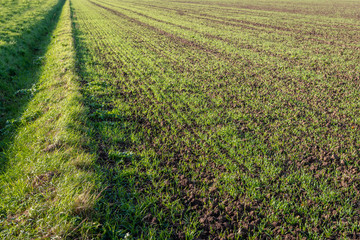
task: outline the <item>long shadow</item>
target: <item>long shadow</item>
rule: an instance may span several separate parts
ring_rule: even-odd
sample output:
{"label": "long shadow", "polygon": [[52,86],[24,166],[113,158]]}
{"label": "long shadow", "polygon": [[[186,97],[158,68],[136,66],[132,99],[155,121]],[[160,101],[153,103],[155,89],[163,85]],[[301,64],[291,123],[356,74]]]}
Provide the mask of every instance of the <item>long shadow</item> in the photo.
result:
{"label": "long shadow", "polygon": [[[22,30],[22,34],[8,40],[6,44],[0,46],[0,137],[0,174],[5,173],[8,160],[5,153],[8,146],[13,140],[14,136],[21,124],[21,117],[26,109],[27,105],[31,100],[36,91],[36,84],[40,78],[42,64],[47,48],[51,41],[52,34],[55,29],[61,13],[65,0],[58,0],[58,3],[39,21],[27,29]],[[3,36],[4,39],[8,36]]]}
{"label": "long shadow", "polygon": [[[70,1],[71,11],[71,15],[73,22],[73,32],[76,51],[76,67],[78,76],[80,76],[81,93],[83,97],[83,103],[88,111],[88,116],[86,124],[89,130],[87,135],[91,140],[85,148],[92,154],[96,155],[97,159],[93,167],[94,172],[101,177],[99,187],[101,191],[101,195],[94,208],[97,212],[87,217],[101,224],[100,228],[93,229],[98,239],[122,239],[135,229],[147,228],[149,218],[144,221],[145,213],[140,209],[146,209],[150,203],[139,203],[135,196],[137,195],[136,184],[144,185],[149,184],[150,180],[145,174],[140,176],[130,172],[127,170],[135,165],[140,160],[140,156],[135,155],[129,151],[132,147],[131,135],[134,130],[134,124],[144,121],[141,119],[137,119],[122,112],[112,105],[111,94],[105,94],[111,87],[101,80],[105,77],[99,73],[100,81],[96,75],[98,73],[89,72],[84,64],[88,61],[89,51],[86,45],[82,43],[81,31],[77,29],[76,23],[76,18]],[[75,232],[71,236],[67,236],[68,240],[82,237]],[[93,87],[100,89],[100,92],[93,91]]]}

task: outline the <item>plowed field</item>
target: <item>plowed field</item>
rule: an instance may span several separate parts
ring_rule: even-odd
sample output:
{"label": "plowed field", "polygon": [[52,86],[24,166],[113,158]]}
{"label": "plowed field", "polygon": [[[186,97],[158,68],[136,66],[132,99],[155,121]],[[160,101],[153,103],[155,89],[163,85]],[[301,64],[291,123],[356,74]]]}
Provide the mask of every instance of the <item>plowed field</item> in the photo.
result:
{"label": "plowed field", "polygon": [[0,0],[0,239],[209,239],[360,239],[360,0],[59,0]]}
{"label": "plowed field", "polygon": [[307,1],[168,1],[72,0],[71,4],[78,58],[78,71],[82,78],[82,90],[89,113],[91,131],[99,158],[97,163],[104,177],[105,190],[99,204],[104,229],[109,237],[125,237],[163,239],[246,239],[274,238],[285,239],[360,238],[359,215],[360,171],[359,167],[360,125],[360,41],[359,2]]}

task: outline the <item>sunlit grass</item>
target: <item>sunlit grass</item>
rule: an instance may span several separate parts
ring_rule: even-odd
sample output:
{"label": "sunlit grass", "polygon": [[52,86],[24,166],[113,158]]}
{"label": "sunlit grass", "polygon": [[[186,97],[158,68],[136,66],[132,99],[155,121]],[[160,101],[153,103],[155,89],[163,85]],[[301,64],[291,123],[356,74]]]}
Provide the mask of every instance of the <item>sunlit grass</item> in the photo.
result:
{"label": "sunlit grass", "polygon": [[[75,59],[70,14],[69,1],[62,7],[65,1],[59,1],[59,5],[53,10],[49,9],[49,13],[62,16],[53,18],[54,32],[50,33],[52,40],[41,58],[39,69],[35,66],[25,71],[38,71],[34,76],[24,73],[28,77],[33,77],[34,85],[28,90],[18,90],[17,94],[28,95],[28,103],[24,102],[23,111],[17,119],[8,122],[2,132],[5,142],[1,156],[3,168],[0,177],[1,192],[0,203],[1,216],[0,229],[0,235],[2,239],[17,239],[62,238],[68,236],[79,236],[90,233],[80,233],[79,228],[88,225],[93,227],[97,224],[82,219],[88,219],[89,214],[94,211],[93,206],[96,199],[97,193],[94,187],[97,176],[88,172],[93,163],[94,157],[84,151],[84,147],[91,144],[84,135],[85,131],[86,112],[81,102],[82,97],[79,93],[75,71]],[[37,44],[46,44],[46,40]]]}

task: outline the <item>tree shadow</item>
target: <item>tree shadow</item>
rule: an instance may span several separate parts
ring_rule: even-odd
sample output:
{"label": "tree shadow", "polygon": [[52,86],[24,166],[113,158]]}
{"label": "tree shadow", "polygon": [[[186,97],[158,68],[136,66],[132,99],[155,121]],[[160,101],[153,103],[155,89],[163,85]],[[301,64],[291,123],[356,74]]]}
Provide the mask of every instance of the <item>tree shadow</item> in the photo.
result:
{"label": "tree shadow", "polygon": [[8,161],[5,152],[10,144],[13,140],[18,128],[22,125],[22,121],[21,117],[26,109],[27,104],[30,102],[36,92],[36,84],[40,77],[42,65],[45,58],[46,51],[51,41],[53,31],[54,31],[58,22],[65,0],[59,0],[57,4],[39,21],[27,29],[22,29],[22,34],[11,38],[7,36],[2,36],[6,43],[0,46],[0,139],[0,174],[5,172]]}

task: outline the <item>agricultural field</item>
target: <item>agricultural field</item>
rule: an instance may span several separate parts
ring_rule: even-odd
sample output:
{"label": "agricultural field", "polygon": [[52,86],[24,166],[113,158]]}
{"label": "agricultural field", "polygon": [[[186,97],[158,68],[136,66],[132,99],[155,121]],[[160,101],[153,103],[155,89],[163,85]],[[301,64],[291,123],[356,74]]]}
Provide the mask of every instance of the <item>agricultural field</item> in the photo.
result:
{"label": "agricultural field", "polygon": [[[1,113],[1,145],[0,236],[4,238],[35,239],[39,238],[98,239],[360,239],[360,1],[308,0],[261,1],[239,0],[173,0],[42,0],[32,1],[6,1],[0,8],[7,9],[0,17],[0,51],[14,57],[13,62],[0,59]],[[38,35],[44,34],[42,42],[28,40],[39,47],[29,49],[39,55],[34,58],[9,47],[14,33]],[[54,26],[40,34],[32,30],[41,17],[53,17]],[[27,87],[11,84],[16,81],[21,83],[30,78]],[[35,17],[20,14],[25,9]],[[26,23],[16,25],[12,19]]]}

